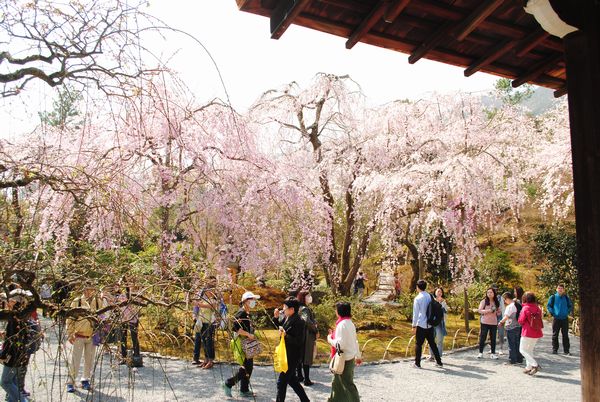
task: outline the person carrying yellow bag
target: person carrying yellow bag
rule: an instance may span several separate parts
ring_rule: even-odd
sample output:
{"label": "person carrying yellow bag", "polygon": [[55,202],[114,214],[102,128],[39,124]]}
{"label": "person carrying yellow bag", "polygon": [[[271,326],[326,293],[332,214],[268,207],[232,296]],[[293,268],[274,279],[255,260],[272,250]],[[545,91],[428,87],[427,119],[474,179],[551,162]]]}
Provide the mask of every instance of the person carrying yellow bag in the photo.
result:
{"label": "person carrying yellow bag", "polygon": [[284,373],[288,371],[287,353],[285,343],[285,338],[283,335],[280,337],[280,341],[278,345],[275,349],[273,365],[275,373]]}
{"label": "person carrying yellow bag", "polygon": [[278,362],[273,363],[277,365],[275,370],[281,370],[277,382],[277,402],[284,402],[288,384],[293,389],[300,399],[301,402],[310,402],[310,401],[296,375],[296,369],[302,356],[301,355],[304,345],[305,323],[298,314],[299,304],[298,300],[292,297],[288,297],[284,302],[281,311],[285,317],[282,326],[278,327],[283,341],[283,348],[281,342],[276,351],[276,360],[282,360],[283,350],[286,357],[286,367],[280,366]]}
{"label": "person carrying yellow bag", "polygon": [[234,316],[232,331],[238,336],[231,343],[234,353],[234,358],[241,364],[237,374],[226,380],[222,387],[227,397],[232,397],[232,387],[240,381],[240,395],[243,397],[253,397],[254,395],[249,389],[250,379],[253,369],[253,359],[245,356],[242,360],[243,351],[240,351],[241,342],[240,337],[244,337],[251,340],[255,339],[254,330],[249,314],[251,309],[256,306],[256,300],[261,297],[249,291],[243,294],[241,299],[240,308]]}

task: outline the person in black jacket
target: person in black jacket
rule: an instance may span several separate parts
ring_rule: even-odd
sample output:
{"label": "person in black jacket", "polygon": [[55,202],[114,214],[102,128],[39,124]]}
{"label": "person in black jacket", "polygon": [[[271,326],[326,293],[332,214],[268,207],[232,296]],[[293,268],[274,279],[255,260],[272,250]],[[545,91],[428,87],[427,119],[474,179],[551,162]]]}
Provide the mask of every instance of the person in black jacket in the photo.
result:
{"label": "person in black jacket", "polygon": [[302,357],[302,351],[304,347],[305,324],[301,317],[298,315],[299,303],[295,297],[290,297],[285,300],[281,310],[284,316],[283,324],[279,328],[280,334],[284,336],[288,366],[288,371],[284,373],[280,373],[277,383],[277,396],[276,401],[281,402],[285,401],[286,394],[288,383],[300,399],[301,402],[308,402],[309,400],[305,392],[296,375],[296,368],[299,364]]}
{"label": "person in black jacket", "polygon": [[7,402],[19,402],[21,399],[18,383],[18,368],[22,366],[28,358],[27,349],[28,333],[26,319],[35,309],[35,305],[31,304],[26,307],[26,297],[19,295],[14,295],[12,291],[6,303],[8,311],[0,312],[0,319],[7,320],[7,324],[4,341],[0,355],[0,361],[4,364],[1,377],[1,386],[6,393]]}

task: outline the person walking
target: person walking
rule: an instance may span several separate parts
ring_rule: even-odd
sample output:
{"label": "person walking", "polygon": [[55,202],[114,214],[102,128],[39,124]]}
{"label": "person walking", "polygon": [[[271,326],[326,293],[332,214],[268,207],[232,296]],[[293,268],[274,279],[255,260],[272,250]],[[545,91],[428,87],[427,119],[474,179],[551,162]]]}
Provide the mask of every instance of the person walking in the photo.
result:
{"label": "person walking", "polygon": [[365,283],[367,280],[366,276],[364,275],[362,271],[359,271],[355,279],[354,290],[354,295],[358,295],[359,298],[362,298],[364,294],[365,288],[366,287]]}
{"label": "person walking", "polygon": [[421,279],[417,281],[416,289],[418,293],[414,300],[413,309],[412,332],[416,335],[415,358],[413,367],[421,368],[422,347],[426,339],[436,361],[436,366],[441,368],[443,365],[439,351],[435,341],[434,328],[428,322],[427,312],[429,304],[433,301],[433,297],[426,292],[427,283]]}
{"label": "person walking", "polygon": [[[241,296],[240,308],[234,316],[232,330],[235,336],[242,336],[251,340],[255,339],[254,330],[250,315],[251,309],[255,308],[258,299],[261,297],[248,291]],[[240,381],[240,395],[244,397],[253,397],[254,395],[249,389],[250,379],[253,369],[253,359],[245,358],[242,365],[239,369],[236,375],[226,380],[223,385],[223,389],[226,396],[232,397],[232,387]]]}
{"label": "person walking", "polygon": [[503,317],[497,326],[504,327],[507,336],[509,351],[509,364],[513,365],[523,363],[523,356],[519,350],[521,334],[521,326],[518,322],[519,315],[522,307],[514,301],[513,293],[505,292],[502,296],[506,306]]}
{"label": "person walking", "polygon": [[81,378],[81,386],[83,390],[91,390],[91,384],[90,383],[96,348],[92,340],[94,329],[94,323],[92,316],[96,311],[103,307],[99,298],[95,296],[96,288],[93,284],[89,283],[84,285],[83,294],[73,300],[70,307],[73,309],[82,309],[85,313],[74,318],[68,318],[66,323],[68,342],[73,345],[72,358],[66,387],[69,394],[75,392],[74,383],[79,371],[79,367],[81,363],[82,355],[84,360],[83,374]]}
{"label": "person walking", "polygon": [[312,304],[312,295],[307,291],[300,291],[297,297],[300,304],[299,310],[299,314],[305,323],[305,333],[304,346],[301,361],[297,368],[297,372],[298,380],[304,383],[305,386],[311,386],[314,384],[310,379],[310,367],[313,363],[314,354],[316,350],[316,341],[318,334],[317,322],[313,312],[309,306]]}
{"label": "person walking", "polygon": [[537,342],[543,336],[542,327],[543,329],[542,313],[535,296],[532,292],[526,292],[523,297],[523,307],[518,320],[519,323],[522,327],[522,333],[520,343],[520,353],[526,358],[526,366],[524,373],[532,375],[536,374],[541,368],[534,357],[534,349]]}
{"label": "person walking", "polygon": [[[437,302],[441,304],[443,312],[443,317],[440,323],[436,326],[434,328],[435,341],[440,357],[443,355],[443,342],[444,338],[447,334],[446,323],[446,319],[448,310],[448,306],[444,298],[445,294],[443,288],[439,287],[434,290],[434,297]],[[430,357],[430,361],[434,360],[433,353]]]}
{"label": "person walking", "polygon": [[480,303],[478,310],[479,314],[481,314],[480,323],[481,324],[479,342],[479,353],[477,357],[479,359],[483,357],[483,351],[486,339],[489,333],[491,349],[491,359],[497,359],[496,350],[496,335],[498,327],[498,320],[497,318],[500,314],[500,306],[494,289],[491,287],[486,290],[486,296]]}
{"label": "person walking", "polygon": [[[6,320],[6,329],[4,335],[4,339],[0,353],[0,361],[3,365],[0,383],[6,394],[6,401],[11,402],[18,402],[27,401],[27,397],[20,392],[19,387],[19,368],[22,367],[29,358],[27,350],[28,337],[27,320],[35,309],[35,305],[31,303],[27,306],[27,299],[22,293],[14,291],[22,291],[22,289],[13,289],[9,294],[6,301],[6,312],[0,312],[0,320]],[[2,298],[6,298],[5,293]]]}
{"label": "person walking", "polygon": [[342,374],[334,374],[331,387],[331,393],[328,402],[360,402],[358,390],[354,382],[354,373],[355,365],[362,364],[361,356],[355,326],[351,319],[352,317],[350,303],[344,302],[338,302],[336,305],[336,311],[337,319],[334,331],[330,330],[327,339],[328,343],[332,346],[332,358],[339,348],[341,352],[341,356],[344,360],[344,369]]}
{"label": "person walking", "polygon": [[[138,335],[139,331],[139,311],[140,307],[131,303],[134,295],[137,290],[135,286],[131,285],[126,287],[126,291],[118,297],[118,302],[129,302],[121,308],[121,329],[120,333],[121,347],[121,364],[128,364],[132,367],[143,367],[143,363],[140,351],[139,339]],[[128,359],[128,353],[127,343],[128,333],[130,334],[133,349],[131,359]]]}
{"label": "person walking", "polygon": [[[216,295],[216,277],[209,276],[205,287],[199,292],[198,299],[194,304],[194,330],[195,334],[194,345],[193,364],[206,369],[211,369],[214,365],[215,354],[214,337],[216,326],[217,316],[220,306],[220,302]],[[204,347],[205,362],[199,361],[201,345]]]}
{"label": "person walking", "polygon": [[280,373],[277,382],[277,391],[276,402],[285,402],[287,388],[288,384],[292,388],[299,398],[301,402],[310,402],[306,394],[296,375],[296,368],[300,365],[302,353],[304,348],[305,323],[299,315],[298,312],[300,304],[296,298],[292,297],[288,297],[284,302],[281,311],[284,316],[283,325],[279,327],[280,335],[284,337],[288,367],[288,371]]}
{"label": "person walking", "polygon": [[568,316],[573,312],[573,303],[569,297],[565,292],[564,284],[558,284],[556,291],[549,299],[547,305],[547,310],[553,318],[552,329],[552,353],[557,355],[559,347],[559,332],[562,332],[562,337],[563,351],[565,355],[570,355],[569,324]]}

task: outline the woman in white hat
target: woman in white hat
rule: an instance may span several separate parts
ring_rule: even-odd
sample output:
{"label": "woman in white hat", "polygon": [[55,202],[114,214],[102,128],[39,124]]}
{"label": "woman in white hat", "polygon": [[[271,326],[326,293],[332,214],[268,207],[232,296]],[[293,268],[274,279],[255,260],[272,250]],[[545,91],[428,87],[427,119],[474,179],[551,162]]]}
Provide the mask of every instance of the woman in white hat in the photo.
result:
{"label": "woman in white hat", "polygon": [[[249,291],[243,294],[240,303],[240,308],[234,316],[234,320],[232,328],[233,332],[239,336],[245,337],[249,339],[255,339],[253,325],[249,314],[251,309],[256,306],[256,301],[261,297]],[[246,358],[239,369],[237,374],[226,380],[222,387],[227,397],[232,397],[232,387],[238,382],[240,382],[240,395],[244,397],[250,397],[254,395],[249,389],[249,383],[253,368],[253,359]]]}

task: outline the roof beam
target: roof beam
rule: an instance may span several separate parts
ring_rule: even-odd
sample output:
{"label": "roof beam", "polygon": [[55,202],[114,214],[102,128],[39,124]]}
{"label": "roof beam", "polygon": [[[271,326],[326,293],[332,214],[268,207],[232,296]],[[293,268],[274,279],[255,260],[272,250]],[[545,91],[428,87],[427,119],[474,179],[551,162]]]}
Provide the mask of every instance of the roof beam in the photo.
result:
{"label": "roof beam", "polygon": [[384,15],[385,22],[389,23],[393,23],[398,17],[406,7],[411,0],[396,0],[395,3],[389,5],[388,9]]}
{"label": "roof beam", "polygon": [[553,94],[555,98],[558,98],[566,94],[567,94],[568,90],[566,83],[564,86],[559,89],[555,90]]}
{"label": "roof beam", "polygon": [[539,44],[549,37],[549,33],[542,29],[537,29],[539,30],[534,31],[528,35],[523,40],[516,53],[517,57],[522,57],[528,53]]}
{"label": "roof beam", "polygon": [[279,39],[300,13],[304,10],[311,0],[281,0],[276,8],[274,9],[270,19],[271,29],[271,39]]}
{"label": "roof beam", "polygon": [[441,25],[441,26],[436,32],[414,50],[409,57],[408,60],[409,64],[414,64],[434,48],[447,38],[454,25],[453,21],[447,21]]}
{"label": "roof beam", "polygon": [[559,61],[563,60],[563,55],[561,54],[545,59],[538,63],[527,72],[516,79],[512,81],[512,87],[516,88],[525,83],[534,80],[554,67]]}
{"label": "roof beam", "polygon": [[514,48],[516,45],[516,41],[508,39],[506,39],[493,48],[491,51],[470,65],[464,72],[465,77],[469,77],[484,67],[492,63]]}
{"label": "roof beam", "polygon": [[466,18],[460,17],[461,21],[457,23],[451,20],[447,21],[431,36],[416,49],[409,57],[409,63],[413,64],[423,57],[432,49],[447,39],[451,35],[458,35],[462,37],[462,40],[490,15],[504,0],[488,0],[472,11]]}
{"label": "roof beam", "polygon": [[345,45],[347,49],[351,49],[383,16],[387,7],[389,0],[379,0],[377,4],[371,10],[368,15],[352,33],[347,41]]}
{"label": "roof beam", "polygon": [[464,21],[460,23],[456,29],[455,34],[455,38],[459,41],[464,40],[475,28],[498,8],[505,0],[489,0],[489,1],[481,3]]}

